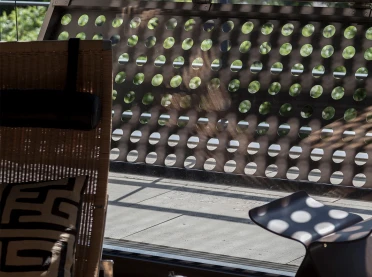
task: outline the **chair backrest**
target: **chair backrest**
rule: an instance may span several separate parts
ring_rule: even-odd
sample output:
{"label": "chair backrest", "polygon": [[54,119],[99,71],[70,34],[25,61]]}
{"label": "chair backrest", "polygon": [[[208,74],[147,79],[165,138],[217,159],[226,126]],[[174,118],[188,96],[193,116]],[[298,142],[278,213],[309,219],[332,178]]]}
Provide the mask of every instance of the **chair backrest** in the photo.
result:
{"label": "chair backrest", "polygon": [[[91,39],[110,39],[114,45],[113,132],[110,157],[114,161],[160,166],[182,168],[181,173],[196,169],[192,176],[200,171],[226,173],[221,179],[228,179],[233,175],[267,177],[294,181],[280,183],[298,188],[305,182],[346,186],[353,192],[360,189],[370,195],[372,186],[371,118],[371,105],[372,39],[370,9],[295,7],[276,7],[253,5],[195,5],[190,3],[108,1],[96,1],[73,0],[69,6],[56,5],[50,8],[48,17],[39,39],[63,39],[76,36]],[[263,186],[266,180],[257,178],[248,180]]]}
{"label": "chair backrest", "polygon": [[[112,52],[109,41],[85,41],[80,43],[77,89],[82,92],[88,92],[100,96],[102,103],[102,119],[96,130],[86,131],[39,128],[18,128],[0,127],[0,183],[32,182],[50,180],[81,175],[89,175],[89,181],[83,200],[80,227],[76,257],[76,276],[96,276],[101,252],[107,198],[107,186],[111,124]],[[63,89],[65,84],[67,65],[67,42],[31,42],[27,43],[1,43],[0,48],[0,89]]]}

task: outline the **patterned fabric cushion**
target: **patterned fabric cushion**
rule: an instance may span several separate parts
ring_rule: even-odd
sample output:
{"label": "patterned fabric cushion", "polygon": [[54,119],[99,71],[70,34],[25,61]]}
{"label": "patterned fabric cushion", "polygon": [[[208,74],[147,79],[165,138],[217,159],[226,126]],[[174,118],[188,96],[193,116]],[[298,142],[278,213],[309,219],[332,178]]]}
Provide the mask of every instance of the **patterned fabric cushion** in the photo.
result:
{"label": "patterned fabric cushion", "polygon": [[79,221],[79,214],[82,197],[87,181],[87,175],[78,177],[37,183],[0,184],[0,277],[7,277],[45,277],[71,277],[74,260],[75,244]]}

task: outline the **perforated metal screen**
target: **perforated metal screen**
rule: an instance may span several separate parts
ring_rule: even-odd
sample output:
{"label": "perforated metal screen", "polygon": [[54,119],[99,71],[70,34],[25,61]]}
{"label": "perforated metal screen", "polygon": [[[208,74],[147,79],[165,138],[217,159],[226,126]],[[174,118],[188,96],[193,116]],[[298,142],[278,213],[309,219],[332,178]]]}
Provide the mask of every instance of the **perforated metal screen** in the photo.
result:
{"label": "perforated metal screen", "polygon": [[79,6],[73,2],[71,7],[55,7],[51,23],[46,31],[46,39],[66,39],[71,36],[85,39],[112,39],[114,52],[113,130],[111,160],[191,169],[309,181],[367,188],[372,187],[371,164],[372,80],[372,27],[367,16],[354,17],[347,14],[351,10],[323,9],[312,9],[313,15],[308,8],[280,11],[272,8],[269,15],[259,11],[267,9],[256,5],[246,13],[221,6],[206,11],[194,9],[186,4],[163,4],[162,8],[130,8],[123,3],[122,8],[117,4],[91,8]]}

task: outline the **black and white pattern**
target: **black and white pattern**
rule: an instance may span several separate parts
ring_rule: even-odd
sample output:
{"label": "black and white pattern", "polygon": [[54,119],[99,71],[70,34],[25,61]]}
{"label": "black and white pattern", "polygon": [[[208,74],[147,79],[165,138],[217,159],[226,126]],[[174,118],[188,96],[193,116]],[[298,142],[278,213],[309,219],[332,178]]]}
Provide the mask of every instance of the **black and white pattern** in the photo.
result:
{"label": "black and white pattern", "polygon": [[82,194],[85,188],[87,177],[82,176],[75,178],[70,178],[47,182],[14,184],[0,184],[0,277],[13,277],[15,273],[22,273],[26,276],[70,277],[74,259],[75,245]]}

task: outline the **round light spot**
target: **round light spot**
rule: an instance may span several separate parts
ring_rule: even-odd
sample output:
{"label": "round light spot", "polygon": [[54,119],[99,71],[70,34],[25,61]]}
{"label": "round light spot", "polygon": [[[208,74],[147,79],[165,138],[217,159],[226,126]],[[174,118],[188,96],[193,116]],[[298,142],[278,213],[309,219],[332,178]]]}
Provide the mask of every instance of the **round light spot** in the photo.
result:
{"label": "round light spot", "polygon": [[359,152],[355,157],[355,163],[360,166],[364,165],[368,161],[369,157],[368,153],[364,152]]}
{"label": "round light spot", "polygon": [[292,235],[291,237],[296,240],[300,241],[305,244],[307,244],[312,240],[312,236],[309,232],[303,231],[298,231],[293,234]]}
{"label": "round light spot", "polygon": [[57,39],[60,40],[67,40],[69,37],[69,33],[66,31],[62,31],[64,32],[61,32]]}
{"label": "round light spot", "polygon": [[251,142],[248,146],[247,150],[248,154],[253,155],[254,155],[258,152],[260,148],[260,144],[257,142]]}
{"label": "round light spot", "polygon": [[311,152],[310,158],[314,161],[318,161],[321,160],[324,154],[324,150],[320,148],[314,148]]}
{"label": "round light spot", "polygon": [[281,146],[277,144],[273,144],[269,146],[268,151],[268,155],[272,157],[275,157],[279,155],[281,148]]}
{"label": "round light spot", "polygon": [[290,216],[291,220],[297,223],[305,223],[310,221],[311,219],[311,214],[309,212],[305,211],[294,211]]}
{"label": "round light spot", "polygon": [[112,134],[112,139],[113,141],[117,141],[121,139],[123,135],[123,130],[121,129],[115,129]]}
{"label": "round light spot", "polygon": [[319,208],[324,207],[324,204],[320,203],[322,202],[317,201],[314,199],[310,197],[309,196],[306,200],[307,207],[308,205],[311,208]]}
{"label": "round light spot", "polygon": [[276,219],[272,220],[271,219],[268,223],[267,228],[272,231],[279,234],[284,232],[289,228],[289,224],[286,222],[282,220]]}
{"label": "round light spot", "polygon": [[172,134],[168,139],[168,144],[170,147],[174,147],[178,144],[180,140],[180,136],[176,134]]}
{"label": "round light spot", "polygon": [[336,219],[345,219],[349,214],[346,212],[345,211],[332,209],[332,210],[329,211],[328,214],[331,218]]}
{"label": "round light spot", "polygon": [[335,228],[334,224],[333,224],[329,222],[324,222],[316,224],[314,228],[317,233],[323,236],[334,232]]}
{"label": "round light spot", "polygon": [[302,153],[302,148],[299,146],[292,146],[289,151],[289,157],[292,159],[296,159],[300,157]]}

